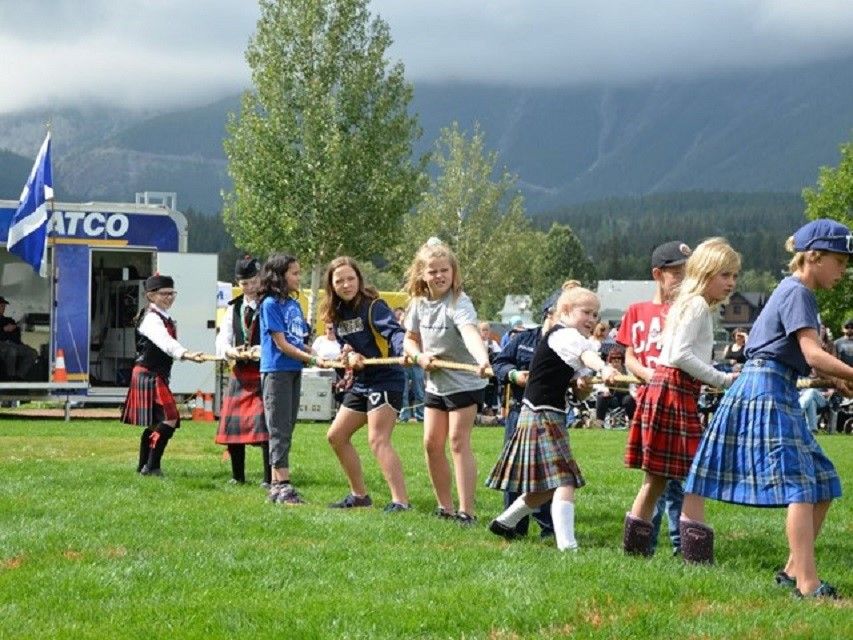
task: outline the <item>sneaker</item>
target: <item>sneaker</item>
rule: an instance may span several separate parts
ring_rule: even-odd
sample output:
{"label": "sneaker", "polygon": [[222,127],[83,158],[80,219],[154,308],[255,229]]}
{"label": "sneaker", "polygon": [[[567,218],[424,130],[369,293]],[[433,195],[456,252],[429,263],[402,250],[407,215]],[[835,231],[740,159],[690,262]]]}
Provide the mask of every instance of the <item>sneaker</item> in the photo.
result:
{"label": "sneaker", "polygon": [[305,502],[292,485],[287,484],[279,491],[275,501],[278,504],[283,504],[289,506],[303,505]]}
{"label": "sneaker", "polygon": [[440,519],[450,520],[454,519],[456,515],[454,512],[446,510],[444,507],[438,506],[433,514]]}
{"label": "sneaker", "polygon": [[465,512],[460,511],[455,514],[455,521],[461,526],[472,526],[476,524],[477,520],[476,516],[471,515]]}
{"label": "sneaker", "polygon": [[262,489],[268,490],[272,487],[271,483],[265,481],[261,481],[259,485]]}
{"label": "sneaker", "polygon": [[777,586],[785,588],[792,588],[792,589],[796,587],[796,580],[790,576],[783,570],[779,570],[774,577],[775,582]]}
{"label": "sneaker", "polygon": [[803,594],[795,587],[793,594],[796,598],[819,598],[838,599],[839,597],[836,588],[821,580],[820,586],[813,592],[807,594]]}
{"label": "sneaker", "polygon": [[286,485],[283,483],[279,483],[273,482],[268,488],[268,494],[267,498],[269,502],[273,503],[277,503],[279,494]]}
{"label": "sneaker", "polygon": [[371,507],[373,503],[369,495],[361,497],[353,494],[349,494],[341,500],[337,502],[329,504],[329,508],[342,509]]}
{"label": "sneaker", "polygon": [[395,513],[407,511],[412,509],[411,504],[405,504],[397,502],[391,502],[387,504],[383,510],[384,513]]}
{"label": "sneaker", "polygon": [[241,485],[245,484],[245,480],[241,480],[234,478],[232,478],[228,480],[228,484],[231,485]]}
{"label": "sneaker", "polygon": [[514,540],[518,535],[515,528],[508,526],[495,519],[490,522],[489,527],[490,532],[506,539],[507,540]]}

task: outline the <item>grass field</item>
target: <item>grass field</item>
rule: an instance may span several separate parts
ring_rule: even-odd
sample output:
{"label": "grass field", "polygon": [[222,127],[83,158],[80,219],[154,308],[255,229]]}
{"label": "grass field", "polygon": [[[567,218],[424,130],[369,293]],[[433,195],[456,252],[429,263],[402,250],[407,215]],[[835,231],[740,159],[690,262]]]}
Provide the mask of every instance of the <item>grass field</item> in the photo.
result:
{"label": "grass field", "polygon": [[[422,456],[420,425],[400,425],[395,433],[415,511],[392,515],[381,513],[389,495],[373,458],[362,456],[376,508],[351,512],[330,511],[324,505],[345,495],[346,483],[325,440],[325,424],[299,424],[291,457],[294,481],[310,504],[291,508],[267,504],[260,488],[260,452],[247,451],[247,470],[253,482],[244,486],[228,485],[229,465],[213,441],[214,425],[186,422],[171,442],[163,463],[166,479],[139,477],[134,470],[139,431],[110,421],[29,421],[4,418],[0,428],[0,638],[492,638],[812,638],[853,638],[853,601],[803,602],[774,586],[772,576],[785,559],[784,512],[709,504],[709,516],[717,531],[716,567],[688,567],[670,555],[668,540],[652,560],[626,558],[620,550],[622,520],[640,482],[640,473],[622,468],[625,432],[572,431],[573,444],[589,485],[578,493],[577,530],[581,551],[563,555],[536,537],[509,544],[489,534],[485,524],[500,510],[500,493],[478,488],[479,525],[468,530],[430,516],[434,504]],[[853,592],[853,508],[848,496],[833,505],[818,547],[820,573],[849,597]],[[820,441],[839,469],[849,497],[853,472],[853,437],[833,436]],[[502,429],[477,428],[473,437],[482,481],[500,450]],[[359,433],[356,446],[367,452],[366,435]]]}

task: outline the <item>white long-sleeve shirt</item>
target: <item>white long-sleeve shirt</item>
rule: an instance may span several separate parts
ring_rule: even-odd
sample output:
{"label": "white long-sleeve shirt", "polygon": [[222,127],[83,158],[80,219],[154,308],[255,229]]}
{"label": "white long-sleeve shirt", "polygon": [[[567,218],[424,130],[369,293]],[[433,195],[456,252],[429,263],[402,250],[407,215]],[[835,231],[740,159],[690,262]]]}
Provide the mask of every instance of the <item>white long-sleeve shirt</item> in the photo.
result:
{"label": "white long-sleeve shirt", "polygon": [[713,324],[710,306],[702,296],[697,295],[687,302],[680,317],[676,319],[670,314],[663,336],[663,346],[657,364],[678,368],[704,383],[718,387],[729,386],[731,377],[711,366],[713,351]]}
{"label": "white long-sleeve shirt", "polygon": [[161,317],[158,314],[171,318],[168,313],[164,311],[152,303],[149,308],[155,310],[159,313],[153,313],[150,312],[146,313],[138,329],[140,333],[152,341],[155,345],[174,359],[178,359],[189,350],[184,347],[175,339],[170,336]]}
{"label": "white long-sleeve shirt", "polygon": [[[215,342],[215,351],[217,356],[224,357],[227,349],[234,346],[234,341],[233,308],[229,305],[225,313],[218,333]],[[249,301],[244,298],[243,304],[248,306],[257,312],[258,304],[256,300]]]}

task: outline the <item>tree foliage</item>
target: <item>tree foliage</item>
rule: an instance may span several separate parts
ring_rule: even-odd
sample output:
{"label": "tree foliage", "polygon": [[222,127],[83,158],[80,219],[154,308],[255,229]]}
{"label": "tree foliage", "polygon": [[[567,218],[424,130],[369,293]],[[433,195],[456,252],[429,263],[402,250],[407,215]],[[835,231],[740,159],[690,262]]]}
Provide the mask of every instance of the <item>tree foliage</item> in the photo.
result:
{"label": "tree foliage", "polygon": [[260,0],[260,20],[246,53],[255,89],[243,94],[241,113],[229,119],[224,146],[235,188],[225,196],[224,220],[237,245],[263,255],[284,249],[315,267],[342,253],[364,258],[380,253],[397,238],[403,215],[413,207],[422,189],[424,159],[419,165],[412,162],[412,144],[421,134],[415,118],[406,111],[413,94],[400,63],[388,66],[384,56],[392,41],[387,23],[370,15],[367,0]]}
{"label": "tree foliage", "polygon": [[579,280],[582,284],[595,290],[597,283],[597,274],[596,269],[583,245],[569,226],[554,223],[546,234],[538,233],[539,239],[535,243],[535,249],[531,256],[534,261],[533,278],[528,291],[533,297],[535,309],[567,279]]}
{"label": "tree foliage", "polygon": [[[827,218],[834,219],[844,224],[849,228],[853,228],[853,141],[841,145],[841,161],[837,167],[821,167],[816,188],[806,188],[803,192],[803,197],[806,203],[806,215],[808,219]],[[818,292],[823,322],[836,331],[853,311],[851,296],[853,292],[853,283],[848,276],[832,290]]]}
{"label": "tree foliage", "polygon": [[404,242],[397,247],[392,258],[396,271],[401,274],[411,261],[415,250],[431,236],[437,236],[451,247],[458,256],[465,290],[477,307],[480,317],[490,318],[501,308],[506,293],[527,293],[534,268],[535,235],[525,215],[523,199],[515,188],[515,178],[506,171],[496,174],[497,154],[485,151],[485,136],[477,126],[470,138],[455,124],[443,130],[432,157],[437,169],[436,177],[414,213],[405,217],[404,225]]}

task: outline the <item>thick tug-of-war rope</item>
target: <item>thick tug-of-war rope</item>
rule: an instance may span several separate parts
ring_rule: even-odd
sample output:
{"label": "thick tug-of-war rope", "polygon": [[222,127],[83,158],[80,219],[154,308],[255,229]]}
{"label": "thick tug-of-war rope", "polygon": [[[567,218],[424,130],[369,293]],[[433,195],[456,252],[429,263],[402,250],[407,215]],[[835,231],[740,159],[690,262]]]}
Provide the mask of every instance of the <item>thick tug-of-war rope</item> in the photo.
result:
{"label": "thick tug-of-war rope", "polygon": [[[361,363],[365,366],[397,365],[404,366],[411,366],[415,364],[405,356],[394,357],[364,358]],[[260,360],[260,353],[257,348],[240,350],[242,354],[236,358],[229,358],[208,354],[199,354],[204,361],[245,360]],[[439,368],[466,371],[474,373],[479,372],[479,366],[437,359],[433,359],[430,363],[432,367]],[[834,388],[835,384],[830,380],[818,378],[804,378],[797,381],[798,389],[827,389]],[[631,384],[642,384],[641,380],[631,375],[616,375],[611,386],[616,387],[626,387]],[[339,361],[327,361],[329,368],[344,369],[352,368],[352,362],[346,363]],[[594,376],[591,380],[591,384],[605,384],[600,378]],[[488,376],[494,376],[491,366],[485,370]]]}

